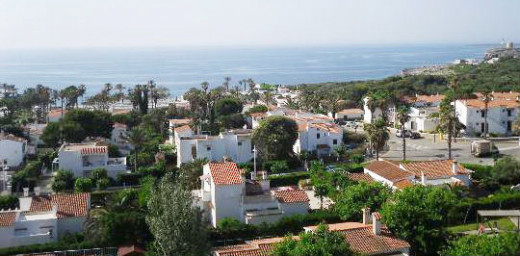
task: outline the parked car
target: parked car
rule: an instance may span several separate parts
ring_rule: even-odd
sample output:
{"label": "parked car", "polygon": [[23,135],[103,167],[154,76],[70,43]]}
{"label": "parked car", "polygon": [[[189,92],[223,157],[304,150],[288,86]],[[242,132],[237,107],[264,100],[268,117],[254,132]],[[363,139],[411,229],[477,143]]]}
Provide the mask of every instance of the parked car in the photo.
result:
{"label": "parked car", "polygon": [[399,128],[396,132],[396,136],[400,138],[403,137],[403,134],[405,138],[406,137],[410,137],[411,133],[409,130],[404,130],[404,135],[403,133],[402,135],[402,130],[400,129]]}
{"label": "parked car", "polygon": [[421,137],[420,133],[416,132],[411,132],[409,137],[412,139],[417,139],[421,138]]}

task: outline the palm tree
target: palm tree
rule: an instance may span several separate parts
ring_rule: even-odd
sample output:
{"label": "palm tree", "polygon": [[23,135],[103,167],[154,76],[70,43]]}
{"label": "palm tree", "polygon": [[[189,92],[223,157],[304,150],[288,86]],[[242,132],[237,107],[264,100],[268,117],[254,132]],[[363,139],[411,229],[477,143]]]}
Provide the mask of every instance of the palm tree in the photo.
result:
{"label": "palm tree", "polygon": [[402,105],[398,108],[397,113],[397,118],[400,124],[400,125],[402,140],[403,161],[407,160],[406,159],[406,145],[405,126],[406,122],[408,122],[410,118],[409,114],[409,110],[408,106],[404,105]]}
{"label": "palm tree", "polygon": [[488,134],[488,124],[487,120],[488,114],[488,105],[492,98],[492,96],[491,92],[487,86],[481,93],[482,95],[482,101],[483,101],[485,106],[484,115],[484,139],[486,139]]}
{"label": "palm tree", "polygon": [[83,102],[84,100],[84,96],[86,92],[86,86],[84,84],[80,84],[78,87],[77,93],[79,98],[80,97],[81,97]]}
{"label": "palm tree", "polygon": [[147,138],[146,133],[141,128],[137,127],[134,127],[126,137],[126,139],[134,148],[134,158],[135,156],[134,163],[134,169],[136,173],[138,169],[138,155],[139,151],[144,143],[146,142]]}
{"label": "palm tree", "polygon": [[372,124],[365,123],[364,128],[371,145],[370,146],[371,148],[376,150],[376,159],[379,159],[379,153],[383,148],[388,140],[390,136],[390,132],[384,119],[378,119]]}
{"label": "palm tree", "polygon": [[226,92],[229,92],[229,84],[231,80],[231,79],[230,77],[226,77],[224,78],[224,82],[223,84],[226,89]]}
{"label": "palm tree", "polygon": [[115,89],[118,90],[118,97],[121,102],[122,104],[124,99],[124,95],[123,91],[125,88],[121,83],[117,83],[119,84],[116,84]]}
{"label": "palm tree", "polygon": [[448,148],[448,157],[451,161],[452,157],[452,143],[453,137],[455,137],[457,133],[458,120],[454,113],[454,107],[451,103],[451,97],[446,97],[443,101],[440,106],[440,110],[439,115],[440,120],[439,127],[442,132],[448,136],[447,140]]}
{"label": "palm tree", "polygon": [[338,145],[334,147],[334,154],[336,157],[336,161],[339,162],[341,157],[345,155],[347,152],[347,148],[342,144],[343,145]]}
{"label": "palm tree", "polygon": [[276,105],[276,101],[274,97],[274,94],[268,91],[267,91],[262,94],[262,101],[268,106],[272,105]]}

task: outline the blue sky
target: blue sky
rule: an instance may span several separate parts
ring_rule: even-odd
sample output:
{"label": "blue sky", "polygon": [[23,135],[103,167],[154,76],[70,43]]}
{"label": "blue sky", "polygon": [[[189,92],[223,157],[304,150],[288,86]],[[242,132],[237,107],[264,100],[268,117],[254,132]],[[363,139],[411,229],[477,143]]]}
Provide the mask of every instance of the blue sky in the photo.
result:
{"label": "blue sky", "polygon": [[499,43],[503,38],[507,41],[520,41],[520,0],[231,0],[16,0],[0,0],[0,49],[22,48],[99,47],[127,47],[182,46],[294,46],[381,44],[448,43]]}

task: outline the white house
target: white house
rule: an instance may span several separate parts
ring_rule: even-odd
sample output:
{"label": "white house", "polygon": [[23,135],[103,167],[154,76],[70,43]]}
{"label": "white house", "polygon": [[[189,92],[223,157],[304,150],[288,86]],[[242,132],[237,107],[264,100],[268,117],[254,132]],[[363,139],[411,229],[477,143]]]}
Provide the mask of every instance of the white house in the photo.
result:
{"label": "white house", "polygon": [[[363,120],[364,112],[362,109],[355,108],[351,108],[349,109],[344,109],[337,112],[335,118],[337,120]],[[329,111],[328,116],[332,118],[333,117],[333,113]]]}
{"label": "white house", "polygon": [[225,159],[229,159],[235,162],[242,163],[248,162],[253,159],[253,146],[251,140],[251,134],[252,130],[244,129],[240,129],[223,132],[216,136],[202,135],[195,135],[192,129],[187,125],[175,128],[174,137],[175,148],[177,152],[177,165],[179,166],[184,163],[192,162],[196,159],[207,159],[211,161],[221,161]]}
{"label": "white house", "polygon": [[439,94],[430,95],[426,95],[416,94],[415,97],[404,97],[403,100],[407,102],[412,105],[412,106],[417,108],[430,107],[439,107],[442,101],[445,97],[445,95]]}
{"label": "white house", "polygon": [[33,197],[28,197],[28,188],[24,188],[24,197],[20,198],[20,208],[8,210],[0,211],[0,248],[23,246],[52,242],[56,242],[59,238],[70,234],[82,232],[90,207],[90,194],[86,193],[74,194],[58,194],[50,196],[45,196],[37,195]]}
{"label": "white house", "polygon": [[[370,213],[370,209],[363,209],[363,222],[347,222],[327,224],[328,230],[337,232],[343,236],[344,241],[348,244],[350,249],[358,255],[383,256],[410,256],[410,244],[407,242],[396,237],[392,233],[382,222],[382,216],[379,212]],[[272,254],[275,245],[283,241],[285,237],[275,237],[246,241],[246,243],[230,246],[217,247],[213,249],[213,255],[218,256],[253,255],[258,256],[268,256]],[[309,226],[304,228],[304,232],[315,232],[319,226]],[[292,237],[296,240],[301,239],[297,236]]]}
{"label": "white house", "polygon": [[304,214],[308,212],[309,204],[308,206],[309,199],[305,191],[290,187],[271,189],[269,181],[265,172],[261,172],[261,177],[257,178],[253,172],[252,176],[252,180],[245,180],[235,162],[210,162],[203,167],[203,176],[200,177],[202,185],[198,196],[203,209],[209,219],[212,226],[216,227],[218,222],[224,218],[233,218],[247,224],[252,224],[271,223],[276,221],[285,216],[289,216],[295,214]]}
{"label": "white house", "polygon": [[[363,109],[364,111],[363,121],[366,123],[372,123],[372,121],[382,118],[383,114],[382,110],[378,107],[376,107],[373,112],[369,106],[370,97],[366,97],[363,99],[364,103]],[[391,105],[389,108],[385,110],[387,117],[389,122],[394,123],[395,123],[396,119],[396,115],[395,106]]]}
{"label": "white house", "polygon": [[189,124],[191,124],[193,120],[191,119],[169,119],[169,140],[165,143],[168,143],[172,145],[175,145],[174,137],[175,129],[176,128],[183,126],[188,126],[189,128]]}
{"label": "white house", "polygon": [[30,144],[33,145],[44,145],[44,143],[40,138],[47,125],[48,124],[38,124],[30,123],[32,124],[27,124],[24,128],[30,140]]}
{"label": "white house", "polygon": [[91,171],[98,168],[103,168],[107,170],[108,176],[115,178],[120,173],[125,173],[127,169],[126,162],[126,157],[114,158],[109,158],[108,153],[108,147],[100,143],[91,142],[89,143],[67,143],[62,145],[58,153],[58,158],[54,160],[54,170],[67,170],[73,172],[74,176],[79,177],[84,177],[89,176]]}
{"label": "white house", "polygon": [[295,121],[298,126],[298,138],[293,147],[294,152],[298,154],[303,151],[314,152],[319,156],[327,155],[331,153],[335,147],[342,144],[343,136],[343,130],[334,123],[334,119],[325,115],[305,112],[282,108],[277,108],[277,109],[269,111],[265,113],[256,113],[251,115],[253,128],[257,128],[261,121],[270,116],[285,116]]}
{"label": "white house", "polygon": [[127,138],[128,134],[128,127],[126,124],[118,123],[114,123],[113,126],[113,130],[112,128],[110,143],[118,147],[119,151],[124,155],[128,155],[132,149],[133,148],[131,144],[129,143]]}
{"label": "white house", "polygon": [[[512,131],[514,123],[519,113],[519,103],[517,99],[503,99],[499,98],[495,99],[493,98],[488,104],[487,125],[488,123],[488,133],[493,133],[505,135],[510,135]],[[485,131],[485,118],[486,114],[484,101],[480,99],[470,99],[468,100],[459,100],[455,101],[455,107],[458,120],[465,125],[467,134],[484,133]]]}
{"label": "white house", "polygon": [[471,180],[470,173],[472,172],[456,162],[457,161],[449,160],[423,161],[407,163],[402,163],[395,161],[381,159],[372,162],[364,168],[364,173],[368,174],[375,180],[395,189],[402,189],[415,184],[428,185],[457,184],[457,185],[470,186]]}
{"label": "white house", "polygon": [[308,124],[304,123],[298,125],[298,138],[293,147],[293,151],[298,154],[304,151],[311,152],[315,152],[317,156],[322,156],[331,154],[336,146],[342,145],[343,134],[343,130],[335,124],[331,123],[310,123]]}
{"label": "white house", "polygon": [[0,159],[1,165],[5,165],[9,167],[16,167],[20,166],[23,162],[27,153],[28,148],[27,145],[27,140],[13,135],[2,132],[0,132]]}
{"label": "white house", "polygon": [[409,130],[421,132],[425,132],[434,131],[439,124],[441,120],[437,117],[432,117],[432,114],[440,112],[438,107],[411,107],[409,114],[409,121],[405,123],[405,128]]}

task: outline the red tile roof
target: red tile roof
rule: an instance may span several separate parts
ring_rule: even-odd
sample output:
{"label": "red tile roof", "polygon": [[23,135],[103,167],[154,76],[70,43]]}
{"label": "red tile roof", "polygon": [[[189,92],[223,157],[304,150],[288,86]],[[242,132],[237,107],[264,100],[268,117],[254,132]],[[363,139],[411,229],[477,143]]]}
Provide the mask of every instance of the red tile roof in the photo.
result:
{"label": "red tile roof", "polygon": [[340,131],[339,127],[335,124],[331,123],[312,123],[307,125],[310,127],[312,127],[321,130],[334,133],[339,133]]}
{"label": "red tile roof", "polygon": [[[519,107],[519,102],[515,99],[516,100],[500,99],[494,99],[496,100],[489,101],[488,104],[488,108],[502,107],[507,108],[515,108]],[[470,99],[466,100],[462,100],[463,102],[466,106],[475,108],[484,109],[485,107],[485,103],[483,100],[479,99]]]}
{"label": "red tile roof", "polygon": [[397,189],[401,189],[401,190],[407,187],[409,187],[413,186],[413,183],[410,181],[405,179],[405,180],[398,181],[393,183],[393,187],[394,185]]}
{"label": "red tile roof", "polygon": [[13,225],[16,218],[16,212],[0,212],[0,227],[12,226]]}
{"label": "red tile roof", "polygon": [[145,255],[146,251],[143,249],[134,245],[125,246],[121,246],[119,247],[117,252],[117,256],[138,255]]}
{"label": "red tile roof", "polygon": [[338,112],[337,114],[364,114],[364,111],[361,109],[353,108],[351,109],[344,109]]}
{"label": "red tile roof", "polygon": [[385,227],[381,227],[381,231],[380,235],[375,235],[372,231],[371,225],[366,227],[346,230],[341,232],[345,237],[346,242],[349,244],[351,249],[356,252],[361,253],[365,255],[372,255],[392,253],[400,251],[400,250],[409,249],[410,245],[405,241],[397,238]]}
{"label": "red tile roof", "polygon": [[107,146],[91,146],[93,147],[89,147],[81,148],[81,154],[85,155],[98,154],[105,154],[107,151]]}
{"label": "red tile roof", "polygon": [[446,96],[441,94],[438,94],[434,95],[418,95],[414,98],[415,97],[404,97],[404,100],[409,103],[419,102],[432,103],[438,102],[442,101],[445,97]]}
{"label": "red tile roof", "polygon": [[350,173],[349,172],[348,177],[350,180],[359,182],[361,181],[370,182],[374,182],[374,180],[369,174],[365,173]]}
{"label": "red tile roof", "polygon": [[[372,226],[353,222],[329,224],[329,230],[333,231],[337,231],[344,235],[345,241],[349,244],[351,249],[356,252],[365,255],[378,255],[394,253],[404,250],[409,249],[410,245],[405,241],[397,238],[384,226],[381,227],[381,234],[375,235],[372,231]],[[275,244],[280,242],[284,239],[280,237],[250,241],[245,244],[219,247],[215,248],[214,252],[219,256],[268,256],[272,255],[272,250]],[[293,239],[299,239],[299,237],[293,237]]]}
{"label": "red tile roof", "polygon": [[78,193],[76,194],[55,194],[50,197],[46,196],[36,196],[32,197],[31,204],[29,211],[32,212],[36,212],[51,211],[54,204],[57,206],[57,218],[74,217],[78,217],[87,216],[89,207],[90,195],[87,193]]}
{"label": "red tile roof", "polygon": [[128,126],[127,125],[122,123],[117,123],[117,122],[113,124],[113,128],[123,129],[127,129]]}
{"label": "red tile roof", "polygon": [[278,201],[282,203],[296,203],[309,202],[309,198],[304,190],[278,190],[274,192],[274,194]]}
{"label": "red tile roof", "polygon": [[174,129],[174,132],[178,133],[181,132],[191,130],[191,127],[188,125],[184,125],[179,127],[178,127]]}
{"label": "red tile roof", "polygon": [[376,160],[371,163],[364,168],[369,170],[378,175],[392,182],[393,182],[405,179],[414,175],[411,173],[406,171],[399,168],[399,164],[391,161],[383,160],[378,161]]}
{"label": "red tile roof", "polygon": [[0,132],[0,141],[3,140],[7,140],[21,142],[26,142],[27,140],[23,138],[16,136],[15,135],[2,132]]}
{"label": "red tile roof", "polygon": [[[62,113],[62,110],[60,109],[54,109],[52,110],[47,113],[47,117],[50,118],[57,118],[61,117]],[[67,112],[67,110],[64,110],[63,113],[64,116]]]}
{"label": "red tile roof", "polygon": [[[415,162],[404,164],[402,164],[405,169],[411,172],[413,172],[416,177],[421,177],[422,173],[424,173],[425,177],[430,178],[437,178],[449,176],[453,176],[452,169],[453,160],[437,160],[435,161],[427,161]],[[464,168],[461,164],[457,164],[457,174],[469,174],[468,170]]]}
{"label": "red tile roof", "polygon": [[209,165],[210,172],[214,183],[217,185],[226,185],[241,184],[243,181],[240,172],[236,163],[232,162],[220,162],[218,163],[210,162]]}
{"label": "red tile roof", "polygon": [[[493,92],[491,93],[491,97],[496,100],[498,99],[502,99],[517,100],[517,99],[520,95],[520,93],[519,92],[515,92],[509,91],[511,92]],[[483,94],[479,92],[475,93],[475,94],[478,98],[482,98],[483,96]]]}

